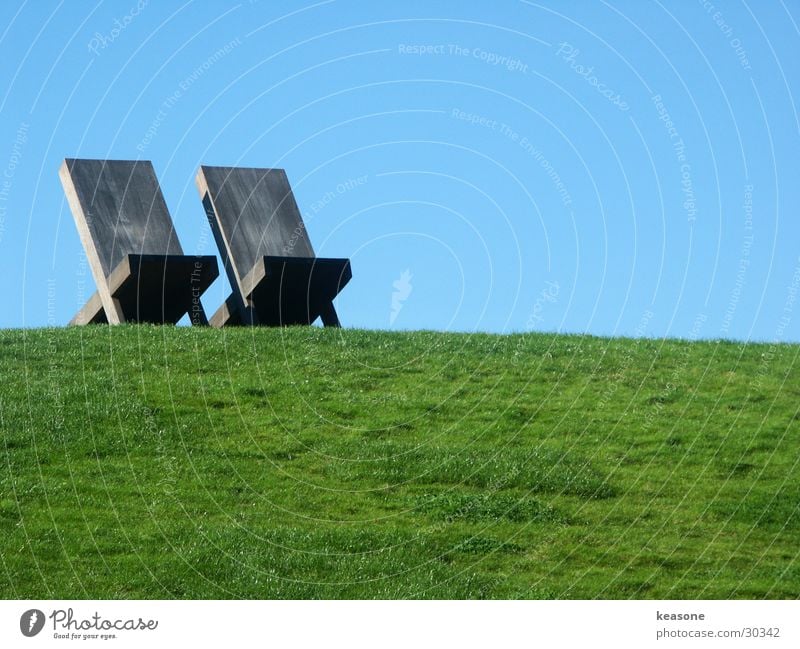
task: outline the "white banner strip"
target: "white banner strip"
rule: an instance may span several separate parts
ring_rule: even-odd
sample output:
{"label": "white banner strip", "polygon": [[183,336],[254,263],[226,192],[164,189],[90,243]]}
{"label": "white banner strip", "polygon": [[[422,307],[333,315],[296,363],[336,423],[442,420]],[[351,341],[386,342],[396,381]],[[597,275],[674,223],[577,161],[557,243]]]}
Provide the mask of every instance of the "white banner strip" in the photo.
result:
{"label": "white banner strip", "polygon": [[0,647],[93,646],[162,648],[166,647],[284,647],[385,649],[415,647],[456,647],[460,649],[496,647],[667,647],[671,646],[750,647],[800,647],[800,603],[791,601],[532,601],[528,602],[310,601],[0,601]]}

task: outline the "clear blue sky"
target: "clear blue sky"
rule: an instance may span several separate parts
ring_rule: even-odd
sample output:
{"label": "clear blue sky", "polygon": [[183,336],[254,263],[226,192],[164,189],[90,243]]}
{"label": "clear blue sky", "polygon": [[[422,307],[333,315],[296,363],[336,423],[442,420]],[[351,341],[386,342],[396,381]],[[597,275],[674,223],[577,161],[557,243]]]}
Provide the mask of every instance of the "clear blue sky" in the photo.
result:
{"label": "clear blue sky", "polygon": [[[0,290],[2,327],[63,325],[94,287],[56,171],[63,157],[152,159],[186,253],[215,253],[193,180],[198,164],[285,167],[318,255],[351,257],[354,277],[337,302],[344,326],[501,332],[539,330],[604,334],[799,341],[800,332],[800,101],[800,7],[797,2],[612,1],[606,2],[353,2],[234,2],[175,1],[63,2],[40,0],[0,4]],[[205,308],[212,313],[230,291],[224,276],[204,295]]]}

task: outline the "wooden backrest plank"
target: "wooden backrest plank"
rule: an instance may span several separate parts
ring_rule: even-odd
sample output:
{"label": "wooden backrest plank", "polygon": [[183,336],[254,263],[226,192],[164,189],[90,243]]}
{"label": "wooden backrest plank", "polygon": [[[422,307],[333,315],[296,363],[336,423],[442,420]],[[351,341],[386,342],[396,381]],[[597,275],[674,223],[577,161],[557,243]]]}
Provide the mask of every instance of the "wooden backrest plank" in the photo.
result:
{"label": "wooden backrest plank", "polygon": [[313,258],[315,254],[298,208],[285,171],[279,169],[200,166],[197,176],[197,183],[201,197],[212,209],[208,217],[216,220],[212,227],[216,227],[224,243],[223,255],[227,264],[234,270],[237,282],[241,282],[264,256],[279,256]]}
{"label": "wooden backrest plank", "polygon": [[98,271],[106,279],[127,254],[184,255],[151,162],[147,161],[134,161],[66,159],[62,165],[59,174],[82,240],[94,272]]}

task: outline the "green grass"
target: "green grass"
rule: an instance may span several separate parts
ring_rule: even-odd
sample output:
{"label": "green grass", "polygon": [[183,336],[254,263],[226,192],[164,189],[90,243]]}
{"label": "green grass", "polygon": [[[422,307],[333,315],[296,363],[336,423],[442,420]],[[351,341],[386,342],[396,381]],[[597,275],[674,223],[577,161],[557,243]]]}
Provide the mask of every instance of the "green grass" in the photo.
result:
{"label": "green grass", "polygon": [[11,598],[793,598],[800,596],[800,386],[797,369],[800,346],[615,339],[531,334],[508,336],[376,332],[309,328],[259,330],[121,326],[0,332],[0,597]]}

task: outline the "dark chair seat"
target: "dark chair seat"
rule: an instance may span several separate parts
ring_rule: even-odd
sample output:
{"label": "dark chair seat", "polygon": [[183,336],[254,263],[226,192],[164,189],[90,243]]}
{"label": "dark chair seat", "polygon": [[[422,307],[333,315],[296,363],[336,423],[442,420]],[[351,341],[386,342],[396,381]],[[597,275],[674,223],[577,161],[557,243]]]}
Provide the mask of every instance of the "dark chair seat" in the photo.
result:
{"label": "dark chair seat", "polygon": [[175,324],[188,313],[193,324],[209,324],[199,298],[219,274],[216,256],[184,256],[151,163],[147,161],[119,161],[66,159],[62,165],[60,175],[98,289],[72,320],[72,324],[138,322]]}
{"label": "dark chair seat", "polygon": [[201,166],[197,176],[198,189],[233,290],[232,294],[210,319],[211,326],[244,325],[287,326],[292,325],[308,325],[320,318],[325,326],[340,326],[333,301],[352,277],[349,259],[316,257],[284,170]]}
{"label": "dark chair seat", "polygon": [[245,287],[244,297],[247,307],[245,318],[250,318],[250,322],[244,322],[237,309],[223,308],[212,317],[211,324],[217,326],[240,324],[257,324],[271,326],[310,325],[319,317],[326,326],[338,326],[335,312],[330,307],[333,300],[352,277],[349,260],[338,258],[309,258],[264,256],[242,282]]}
{"label": "dark chair seat", "polygon": [[[176,323],[188,312],[192,324],[208,324],[200,302],[200,296],[218,276],[217,259],[212,256],[143,255],[127,255],[108,277],[109,290],[113,299],[117,301],[126,322],[147,323]],[[108,323],[107,318],[97,291],[69,324]]]}

